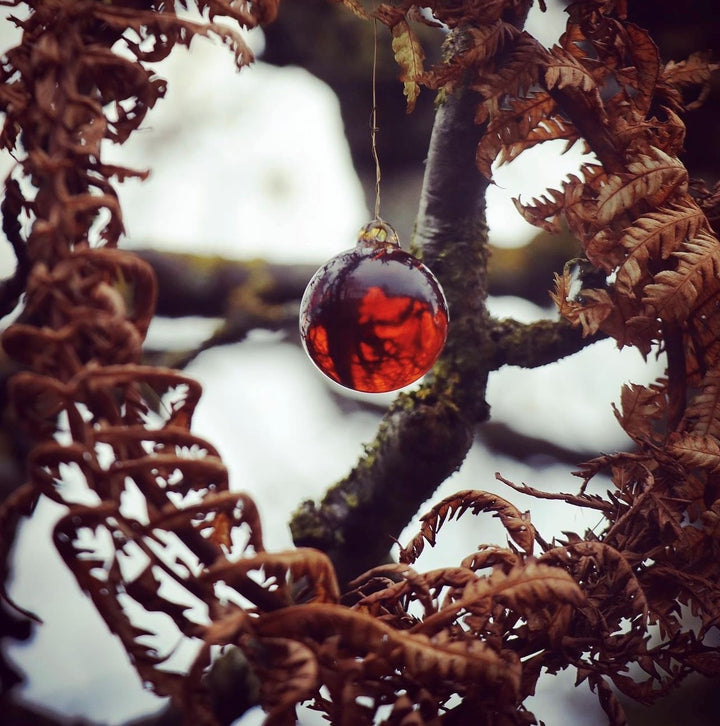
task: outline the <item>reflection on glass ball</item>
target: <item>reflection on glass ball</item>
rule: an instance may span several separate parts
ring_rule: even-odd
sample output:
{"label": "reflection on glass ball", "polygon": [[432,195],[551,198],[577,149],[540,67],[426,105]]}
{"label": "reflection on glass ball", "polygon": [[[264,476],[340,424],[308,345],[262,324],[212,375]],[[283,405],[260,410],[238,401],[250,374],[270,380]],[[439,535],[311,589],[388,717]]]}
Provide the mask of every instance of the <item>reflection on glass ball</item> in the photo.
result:
{"label": "reflection on glass ball", "polygon": [[378,393],[399,389],[416,381],[430,369],[442,351],[447,336],[448,312],[443,290],[430,270],[417,259],[400,248],[394,229],[377,218],[363,228],[356,247],[338,254],[317,271],[308,285],[301,303],[300,318],[301,335],[308,355],[322,372],[336,382],[353,390]]}

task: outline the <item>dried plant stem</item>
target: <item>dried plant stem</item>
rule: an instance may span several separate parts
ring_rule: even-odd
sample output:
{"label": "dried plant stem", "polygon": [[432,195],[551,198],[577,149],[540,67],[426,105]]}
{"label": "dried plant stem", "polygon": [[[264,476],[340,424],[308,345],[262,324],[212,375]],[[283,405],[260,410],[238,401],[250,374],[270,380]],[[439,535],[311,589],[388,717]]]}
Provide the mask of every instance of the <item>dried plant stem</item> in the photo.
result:
{"label": "dried plant stem", "polygon": [[380,218],[380,211],[381,195],[380,191],[382,175],[377,146],[377,134],[378,130],[376,81],[377,73],[377,18],[373,18],[373,50],[372,73],[372,102],[371,125],[371,146],[372,154],[375,166],[375,197],[374,216],[376,219]]}

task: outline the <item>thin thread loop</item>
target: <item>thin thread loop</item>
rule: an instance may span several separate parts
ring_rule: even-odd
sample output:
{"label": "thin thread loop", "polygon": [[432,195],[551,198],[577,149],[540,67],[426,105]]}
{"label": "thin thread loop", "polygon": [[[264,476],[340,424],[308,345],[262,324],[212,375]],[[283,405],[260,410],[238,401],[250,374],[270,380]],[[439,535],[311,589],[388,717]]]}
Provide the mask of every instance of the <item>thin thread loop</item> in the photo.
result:
{"label": "thin thread loop", "polygon": [[373,39],[374,43],[373,52],[372,83],[372,103],[371,126],[371,145],[372,155],[375,162],[376,181],[375,184],[375,201],[374,218],[380,218],[380,198],[381,170],[377,146],[377,133],[378,129],[377,118],[377,105],[376,84],[377,62],[377,50],[378,46],[377,37],[377,18],[373,18]]}

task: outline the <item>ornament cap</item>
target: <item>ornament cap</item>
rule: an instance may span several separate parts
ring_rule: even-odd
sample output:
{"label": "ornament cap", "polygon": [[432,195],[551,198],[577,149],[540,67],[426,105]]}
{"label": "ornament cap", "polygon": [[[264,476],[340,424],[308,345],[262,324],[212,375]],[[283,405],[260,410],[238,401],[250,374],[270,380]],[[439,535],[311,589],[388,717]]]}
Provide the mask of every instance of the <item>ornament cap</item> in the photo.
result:
{"label": "ornament cap", "polygon": [[400,246],[398,234],[392,226],[380,217],[376,217],[365,225],[364,225],[360,231],[357,244],[360,246],[371,245],[392,245],[396,247]]}

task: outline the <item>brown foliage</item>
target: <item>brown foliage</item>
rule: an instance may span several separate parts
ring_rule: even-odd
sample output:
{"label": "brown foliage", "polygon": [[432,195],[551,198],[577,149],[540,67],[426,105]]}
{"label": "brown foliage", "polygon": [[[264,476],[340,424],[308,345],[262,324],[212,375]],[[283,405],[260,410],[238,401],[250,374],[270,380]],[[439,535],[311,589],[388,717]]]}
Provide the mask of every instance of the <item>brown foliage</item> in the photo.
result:
{"label": "brown foliage", "polygon": [[[716,230],[717,192],[690,181],[678,157],[684,137],[682,87],[701,87],[691,106],[701,101],[716,66],[705,53],[664,66],[648,33],[625,20],[625,2],[606,0],[575,1],[560,45],[547,51],[521,29],[529,2],[509,0],[428,3],[435,18],[453,29],[450,57],[427,72],[412,24],[422,19],[411,0],[378,7],[373,14],[389,27],[410,107],[421,84],[450,93],[463,85],[478,93],[477,121],[486,130],[475,160],[485,174],[543,140],[583,141],[596,158],[543,198],[516,205],[528,221],[551,230],[563,219],[584,248],[587,259],[567,265],[553,296],[563,316],[589,334],[602,331],[624,345],[667,353],[668,375],[649,387],[626,385],[616,415],[637,448],[592,459],[578,473],[584,482],[578,494],[543,493],[507,482],[511,489],[597,511],[604,518],[600,530],[547,543],[511,501],[482,491],[462,491],[432,506],[397,564],[377,567],[355,580],[342,600],[333,566],[326,554],[311,549],[266,553],[257,511],[250,497],[230,490],[226,471],[213,446],[189,432],[200,386],[176,371],[140,365],[141,346],[155,305],[154,277],[146,264],[116,248],[123,224],[112,180],[143,174],[101,162],[101,141],[125,141],[164,92],[164,83],[144,67],[200,34],[217,36],[232,48],[239,66],[252,58],[240,36],[225,26],[188,22],[165,3],[34,2],[20,45],[8,53],[0,95],[5,121],[0,142],[18,156],[18,170],[32,185],[6,180],[3,227],[17,253],[26,299],[22,317],[4,333],[3,347],[27,369],[14,377],[8,393],[24,425],[37,441],[29,461],[29,483],[0,509],[3,575],[16,521],[42,495],[67,507],[52,535],[57,549],[149,686],[182,706],[188,723],[216,725],[207,675],[219,652],[237,648],[261,679],[260,700],[271,724],[293,724],[296,704],[309,700],[334,723],[365,724],[384,717],[387,724],[451,723],[532,724],[537,720],[523,705],[543,672],[575,667],[578,683],[587,680],[614,726],[626,721],[611,687],[648,703],[693,672],[720,675],[720,652],[708,637],[720,619],[720,473],[718,305],[720,256]],[[419,574],[410,566],[450,518],[491,512],[507,530],[508,546],[484,545],[456,566]],[[168,614],[179,638],[199,646],[187,673],[166,669],[169,654],[148,645],[150,633],[130,615],[136,608]],[[250,26],[273,19],[278,3],[198,0],[199,10]],[[613,485],[604,496],[586,494],[587,483],[604,473]],[[345,0],[358,16],[369,17],[357,0]],[[698,620],[694,629],[683,616],[684,607]],[[16,220],[28,216],[27,235]]]}

